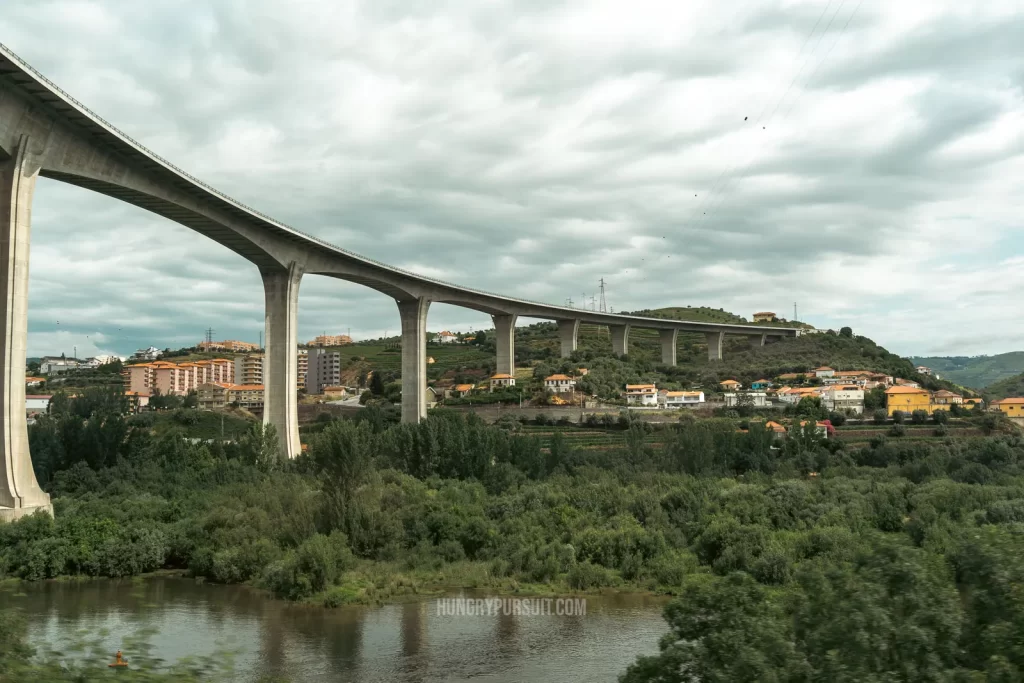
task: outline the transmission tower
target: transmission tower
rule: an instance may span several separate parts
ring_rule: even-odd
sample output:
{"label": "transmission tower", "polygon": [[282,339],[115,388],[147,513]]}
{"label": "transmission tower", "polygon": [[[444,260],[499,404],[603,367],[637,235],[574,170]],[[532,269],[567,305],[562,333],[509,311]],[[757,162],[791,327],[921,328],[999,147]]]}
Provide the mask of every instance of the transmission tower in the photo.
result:
{"label": "transmission tower", "polygon": [[212,346],[212,342],[214,331],[212,328],[208,328],[205,332],[205,339],[207,347]]}
{"label": "transmission tower", "polygon": [[607,305],[605,289],[605,282],[602,277],[599,282],[600,284],[600,291],[599,308],[600,312],[607,312]]}

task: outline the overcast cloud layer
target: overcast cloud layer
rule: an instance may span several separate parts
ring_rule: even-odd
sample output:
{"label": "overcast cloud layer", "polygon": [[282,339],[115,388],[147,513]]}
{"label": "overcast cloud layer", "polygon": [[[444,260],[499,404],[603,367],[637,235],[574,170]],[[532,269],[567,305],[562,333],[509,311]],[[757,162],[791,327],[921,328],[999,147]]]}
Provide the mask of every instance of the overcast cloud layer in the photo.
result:
{"label": "overcast cloud layer", "polygon": [[[1024,348],[1024,155],[1024,2],[842,0],[693,2],[509,0],[394,1],[160,0],[2,0],[0,40],[89,107],[153,150],[244,203],[348,249],[414,271],[487,290],[558,303],[595,294],[599,277],[608,281],[608,302],[616,311],[670,305],[708,305],[745,315],[771,309],[789,318],[797,301],[801,318],[820,327],[850,326],[902,355],[996,353]],[[44,179],[38,183],[33,216],[29,354],[129,352],[140,346],[190,346],[211,326],[217,338],[260,339],[264,298],[255,267],[185,227],[108,198]],[[349,330],[359,339],[399,329],[395,303],[376,292],[336,280],[307,276],[300,292],[300,338]],[[428,320],[431,330],[490,327],[483,314],[435,304]]]}

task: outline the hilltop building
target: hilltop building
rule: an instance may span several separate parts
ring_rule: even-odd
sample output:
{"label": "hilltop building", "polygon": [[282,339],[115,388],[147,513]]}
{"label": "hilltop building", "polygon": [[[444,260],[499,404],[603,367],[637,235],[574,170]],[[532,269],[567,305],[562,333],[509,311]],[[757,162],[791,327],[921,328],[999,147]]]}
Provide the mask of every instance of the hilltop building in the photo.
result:
{"label": "hilltop building", "polygon": [[139,349],[132,355],[132,359],[139,360],[157,360],[162,354],[161,350],[152,346],[145,349]]}
{"label": "hilltop building", "polygon": [[346,345],[354,343],[352,339],[349,335],[329,335],[323,334],[316,337],[307,344],[311,347],[329,347]]}
{"label": "hilltop building", "polygon": [[991,406],[1008,417],[1024,418],[1024,397],[1009,397],[1003,399],[992,401]]}
{"label": "hilltop building", "polygon": [[753,314],[753,322],[775,322],[777,319],[776,313],[772,312],[762,311],[764,312],[757,312]]}
{"label": "hilltop building", "polygon": [[203,340],[196,346],[200,351],[219,351],[242,352],[249,352],[258,351],[260,348],[259,344],[252,343],[235,340],[213,341],[207,341]]}
{"label": "hilltop building", "polygon": [[436,335],[434,339],[435,343],[453,343],[458,340],[458,336],[449,331],[445,330]]}

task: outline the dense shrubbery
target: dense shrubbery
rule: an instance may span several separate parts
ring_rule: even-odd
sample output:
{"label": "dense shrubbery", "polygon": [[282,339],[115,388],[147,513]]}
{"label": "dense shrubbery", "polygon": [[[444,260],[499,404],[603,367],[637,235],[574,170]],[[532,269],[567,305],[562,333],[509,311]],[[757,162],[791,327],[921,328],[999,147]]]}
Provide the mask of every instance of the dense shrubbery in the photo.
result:
{"label": "dense shrubbery", "polygon": [[473,416],[437,410],[419,425],[397,425],[389,412],[365,407],[357,420],[325,421],[311,438],[309,453],[292,464],[278,461],[274,435],[256,426],[235,444],[193,444],[176,432],[157,437],[105,415],[101,402],[92,408],[71,402],[63,408],[62,428],[34,425],[32,443],[47,439],[54,454],[41,472],[55,498],[57,519],[38,516],[0,527],[0,576],[40,579],[67,574],[126,577],[161,567],[181,568],[218,582],[250,582],[283,597],[339,605],[470,580],[500,589],[535,583],[563,590],[627,587],[685,594],[666,613],[673,630],[660,656],[640,660],[625,680],[643,681],[682,667],[701,680],[1018,680],[1023,662],[1015,644],[1024,639],[1024,608],[1016,588],[1024,577],[1016,559],[1024,549],[1024,441],[1013,436],[930,442],[879,438],[861,450],[819,440],[812,422],[781,441],[754,421],[742,432],[729,420],[688,420],[653,432],[649,425],[623,418],[617,448],[578,449],[556,429],[546,446],[513,423],[489,427]]}

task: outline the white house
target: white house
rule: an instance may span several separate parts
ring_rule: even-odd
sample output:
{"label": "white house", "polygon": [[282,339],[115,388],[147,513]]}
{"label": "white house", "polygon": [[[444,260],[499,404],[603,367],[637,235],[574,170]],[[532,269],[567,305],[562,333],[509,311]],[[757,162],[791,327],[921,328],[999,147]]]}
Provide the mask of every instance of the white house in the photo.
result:
{"label": "white house", "polygon": [[665,408],[672,408],[695,407],[705,403],[705,397],[703,391],[673,391],[663,390],[658,393],[658,403]]}
{"label": "white house", "polygon": [[826,366],[821,366],[823,367],[815,368],[814,371],[815,377],[819,378],[832,377],[835,375],[835,371],[833,368]]}
{"label": "white house", "polygon": [[40,372],[44,374],[59,374],[80,368],[80,363],[77,359],[61,357],[42,357],[40,365]]}
{"label": "white house", "polygon": [[162,355],[162,351],[152,346],[147,349],[140,349],[135,352],[132,357],[135,359],[146,360],[156,360]]}
{"label": "white house", "polygon": [[657,406],[658,402],[658,393],[655,384],[645,384],[631,385],[627,384],[625,393],[628,405],[633,406]]}
{"label": "white house", "polygon": [[514,376],[509,374],[499,373],[490,377],[490,385],[489,389],[492,393],[496,391],[503,391],[515,386],[516,381]]}
{"label": "white house", "polygon": [[46,413],[48,408],[51,397],[50,395],[26,395],[26,413]]}
{"label": "white house", "polygon": [[758,408],[771,406],[767,399],[767,392],[748,391],[739,393],[732,392],[724,394],[725,405],[728,407],[734,407],[740,404],[740,397],[749,397],[750,401],[747,405]]}
{"label": "white house", "polygon": [[917,366],[914,370],[920,374],[929,376],[933,374],[931,369],[925,366]]}
{"label": "white house", "polygon": [[435,343],[454,343],[458,339],[456,335],[449,331],[445,330],[436,335],[434,339]]}
{"label": "white house", "polygon": [[555,393],[567,393],[573,391],[577,380],[563,374],[554,374],[544,379],[544,385],[546,390]]}
{"label": "white house", "polygon": [[864,413],[864,392],[862,387],[854,385],[836,385],[824,389],[820,394],[823,406],[829,410],[836,411],[850,411],[858,415]]}

